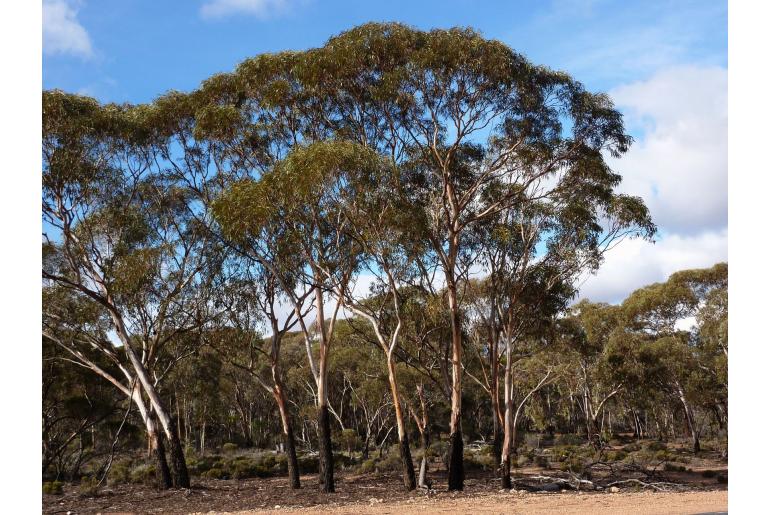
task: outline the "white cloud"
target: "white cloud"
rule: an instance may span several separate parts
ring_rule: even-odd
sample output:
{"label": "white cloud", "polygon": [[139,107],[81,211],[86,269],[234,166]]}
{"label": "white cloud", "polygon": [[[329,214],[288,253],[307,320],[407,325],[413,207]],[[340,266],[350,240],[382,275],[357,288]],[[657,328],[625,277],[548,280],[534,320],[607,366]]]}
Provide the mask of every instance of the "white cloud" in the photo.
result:
{"label": "white cloud", "polygon": [[607,253],[606,258],[597,275],[587,278],[580,291],[580,298],[613,303],[621,301],[629,294],[636,289],[652,283],[665,281],[673,272],[685,269],[710,267],[716,263],[727,260],[727,229],[715,232],[707,232],[693,236],[670,235],[653,244],[638,239],[625,241]]}
{"label": "white cloud", "polygon": [[77,9],[72,3],[65,0],[44,0],[42,12],[43,34],[43,52],[50,55],[59,54],[67,54],[85,58],[93,57],[93,50],[91,40],[87,32],[77,19]]}
{"label": "white cloud", "polygon": [[617,88],[609,93],[624,112],[631,127],[643,127],[646,133],[632,147],[628,154],[612,165],[624,177],[621,190],[643,197],[650,208],[654,221],[669,233],[694,234],[706,230],[719,230],[727,224],[727,72],[724,68],[687,66],[668,69],[657,73],[650,79]]}
{"label": "white cloud", "polygon": [[292,0],[208,0],[201,8],[201,14],[203,18],[221,18],[238,14],[243,14],[253,16],[260,19],[265,19],[286,14],[296,2]]}

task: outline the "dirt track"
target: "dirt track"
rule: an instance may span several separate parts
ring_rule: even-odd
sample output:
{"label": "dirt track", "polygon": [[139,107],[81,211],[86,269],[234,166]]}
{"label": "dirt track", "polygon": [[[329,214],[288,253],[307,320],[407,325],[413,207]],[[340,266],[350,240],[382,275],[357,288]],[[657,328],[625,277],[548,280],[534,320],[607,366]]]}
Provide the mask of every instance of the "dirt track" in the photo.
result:
{"label": "dirt track", "polygon": [[300,509],[232,512],[232,515],[246,515],[266,513],[282,515],[316,513],[355,514],[393,514],[404,515],[434,513],[473,514],[514,514],[543,515],[557,513],[561,515],[611,515],[622,514],[645,515],[676,515],[727,512],[727,491],[712,491],[676,493],[555,494],[496,494],[481,498],[453,498],[448,494],[435,497],[395,503],[381,503],[373,498],[368,504],[316,507]]}

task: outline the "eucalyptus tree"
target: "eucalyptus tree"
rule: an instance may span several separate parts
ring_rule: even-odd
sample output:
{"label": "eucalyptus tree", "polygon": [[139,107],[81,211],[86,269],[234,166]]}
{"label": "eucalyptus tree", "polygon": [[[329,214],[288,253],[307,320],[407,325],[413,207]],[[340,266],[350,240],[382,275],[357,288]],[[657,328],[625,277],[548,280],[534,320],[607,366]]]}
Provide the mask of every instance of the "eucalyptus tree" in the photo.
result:
{"label": "eucalyptus tree", "polygon": [[[627,332],[649,345],[651,355],[657,358],[656,364],[657,378],[662,389],[669,391],[681,404],[695,453],[700,451],[700,426],[693,401],[697,399],[702,404],[710,403],[726,411],[726,387],[722,365],[727,363],[721,359],[727,352],[726,334],[720,331],[721,322],[714,323],[726,302],[727,276],[727,265],[722,263],[708,269],[685,270],[672,274],[666,282],[653,284],[636,290],[623,303],[623,318]],[[694,331],[686,331],[680,325],[690,319],[695,319]],[[709,337],[713,334],[717,337],[712,341]],[[648,369],[652,368],[650,363],[646,363]],[[702,338],[704,328],[706,338]]]}
{"label": "eucalyptus tree", "polygon": [[[327,386],[329,353],[334,337],[334,328],[345,298],[334,293],[347,289],[360,265],[360,248],[347,232],[343,206],[365,193],[372,186],[365,175],[359,175],[359,171],[372,169],[372,155],[360,153],[358,147],[346,141],[328,141],[297,147],[283,160],[257,180],[238,182],[214,203],[214,213],[228,238],[237,242],[258,239],[268,225],[276,224],[282,229],[280,244],[290,245],[300,264],[287,270],[273,268],[273,273],[280,277],[287,273],[291,275],[294,284],[305,284],[312,292],[316,323],[312,327],[305,322],[300,306],[294,302],[297,321],[304,336],[308,361],[315,382],[318,414],[321,488],[327,492],[334,492],[332,448]],[[284,287],[284,293],[295,297],[292,288]],[[317,342],[318,358],[314,356],[313,347]],[[327,314],[327,301],[332,301]]]}
{"label": "eucalyptus tree", "polygon": [[[228,303],[227,319],[237,334],[235,338],[231,330],[222,334],[212,335],[212,344],[228,362],[238,369],[248,372],[261,388],[274,399],[280,416],[284,447],[287,457],[287,465],[291,489],[300,488],[300,481],[293,424],[290,412],[281,349],[284,336],[297,325],[298,316],[305,317],[310,309],[291,310],[284,316],[281,312],[283,307],[290,304],[285,295],[278,277],[260,265],[253,266],[250,259],[237,258],[245,269],[227,285],[223,294],[223,301]],[[302,308],[311,291],[307,289],[302,293],[295,291],[294,301]],[[263,324],[269,335],[263,338],[258,334]],[[290,278],[286,277],[282,279],[288,286]],[[261,260],[269,259],[267,255],[261,254]],[[276,269],[282,265],[273,262]]]}
{"label": "eucalyptus tree", "polygon": [[189,476],[174,421],[159,392],[159,382],[176,362],[191,352],[186,344],[197,345],[200,340],[186,336],[196,333],[214,318],[211,307],[207,302],[208,294],[217,278],[221,258],[218,250],[206,236],[206,232],[189,213],[187,190],[164,176],[164,167],[156,161],[148,150],[153,131],[142,111],[129,106],[101,105],[91,99],[57,92],[45,92],[43,98],[43,187],[42,210],[47,245],[58,257],[56,270],[43,265],[43,280],[70,290],[97,303],[111,323],[111,332],[119,342],[110,352],[124,353],[129,367],[148,400],[149,408],[158,419],[170,446],[175,485],[189,488]]}
{"label": "eucalyptus tree", "polygon": [[442,267],[452,331],[452,412],[450,420],[451,448],[449,489],[462,489],[463,482],[461,420],[463,330],[458,286],[468,272],[471,257],[468,231],[477,223],[504,210],[536,201],[562,202],[580,188],[612,189],[621,179],[607,168],[604,153],[617,157],[626,151],[632,139],[624,131],[621,116],[606,95],[590,93],[567,74],[536,66],[500,42],[487,40],[468,28],[422,32],[399,24],[367,24],[334,37],[321,49],[311,52],[312,67],[330,106],[328,118],[348,137],[377,149],[405,167],[412,201],[423,209],[424,238]]}
{"label": "eucalyptus tree", "polygon": [[584,299],[570,308],[567,316],[559,321],[558,337],[579,373],[564,378],[570,389],[578,398],[578,403],[583,412],[587,439],[596,449],[601,449],[604,444],[598,426],[598,420],[608,402],[622,392],[626,386],[626,379],[613,373],[611,340],[621,325],[621,308],[603,303],[592,303]]}

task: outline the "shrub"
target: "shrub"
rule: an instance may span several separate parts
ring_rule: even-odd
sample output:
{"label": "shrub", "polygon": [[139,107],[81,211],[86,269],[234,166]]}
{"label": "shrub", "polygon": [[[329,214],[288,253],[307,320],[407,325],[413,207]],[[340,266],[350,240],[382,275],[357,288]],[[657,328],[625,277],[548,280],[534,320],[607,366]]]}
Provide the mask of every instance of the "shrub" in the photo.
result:
{"label": "shrub", "polygon": [[524,442],[526,446],[532,449],[539,448],[541,443],[541,435],[536,433],[526,433],[524,437]]}
{"label": "shrub", "polygon": [[59,481],[52,481],[48,482],[43,482],[42,486],[42,490],[44,494],[55,495],[61,495],[63,492],[63,483]]}
{"label": "shrub", "polygon": [[142,484],[151,484],[155,481],[156,475],[156,469],[155,465],[141,464],[131,469],[129,479],[131,483]]}
{"label": "shrub", "polygon": [[667,462],[664,465],[664,470],[667,471],[680,472],[684,472],[688,469],[682,465],[677,465],[673,463]]}
{"label": "shrub", "polygon": [[564,434],[559,436],[556,440],[556,445],[565,446],[579,446],[584,443],[584,439],[576,434]]}
{"label": "shrub", "polygon": [[550,463],[548,457],[544,455],[540,454],[535,456],[535,464],[540,467],[548,469],[549,467],[550,469]]}
{"label": "shrub", "polygon": [[375,470],[378,472],[388,472],[397,471],[401,470],[401,460],[400,456],[396,453],[390,453],[377,461],[375,465]]}
{"label": "shrub", "polygon": [[667,446],[664,442],[656,441],[650,441],[646,443],[645,444],[645,449],[652,451],[656,451],[667,450]]}
{"label": "shrub", "polygon": [[98,495],[99,482],[96,477],[85,477],[82,478],[78,487],[79,492],[81,496],[88,497],[94,497]]}
{"label": "shrub", "polygon": [[634,452],[638,451],[642,449],[641,445],[638,443],[632,443],[625,445],[623,448],[624,451],[629,452]]}
{"label": "shrub", "polygon": [[231,454],[235,452],[238,448],[238,444],[228,442],[222,445],[222,451],[227,454]]}
{"label": "shrub", "polygon": [[108,481],[110,485],[125,484],[130,482],[130,478],[131,460],[122,460],[114,462],[110,468],[108,475]]}
{"label": "shrub", "polygon": [[427,450],[428,457],[445,457],[448,451],[448,442],[438,440],[431,443]]}
{"label": "shrub", "polygon": [[701,472],[702,477],[707,478],[713,478],[717,476],[717,472],[713,470],[705,470]]}
{"label": "shrub", "polygon": [[606,459],[609,461],[622,461],[627,457],[628,453],[623,450],[611,450],[606,452]]}
{"label": "shrub", "polygon": [[317,473],[319,470],[319,459],[317,456],[305,455],[298,455],[298,467],[301,474],[308,474]]}
{"label": "shrub", "polygon": [[583,458],[576,456],[571,456],[560,465],[560,469],[564,471],[569,471],[575,473],[582,474],[585,469],[585,464]]}
{"label": "shrub", "polygon": [[521,455],[519,456],[518,456],[514,464],[517,467],[523,467],[530,464],[532,461],[530,457],[526,455]]}
{"label": "shrub", "polygon": [[363,474],[368,474],[375,471],[376,458],[371,458],[362,462],[358,469],[358,473]]}
{"label": "shrub", "polygon": [[218,468],[212,468],[203,474],[204,477],[211,479],[226,479],[227,475],[222,469]]}
{"label": "shrub", "polygon": [[495,466],[495,462],[494,457],[490,455],[486,455],[470,453],[466,453],[464,456],[464,464],[468,469],[485,470],[494,470]]}
{"label": "shrub", "polygon": [[718,474],[716,478],[718,483],[723,484],[727,484],[728,482],[728,476],[725,474]]}

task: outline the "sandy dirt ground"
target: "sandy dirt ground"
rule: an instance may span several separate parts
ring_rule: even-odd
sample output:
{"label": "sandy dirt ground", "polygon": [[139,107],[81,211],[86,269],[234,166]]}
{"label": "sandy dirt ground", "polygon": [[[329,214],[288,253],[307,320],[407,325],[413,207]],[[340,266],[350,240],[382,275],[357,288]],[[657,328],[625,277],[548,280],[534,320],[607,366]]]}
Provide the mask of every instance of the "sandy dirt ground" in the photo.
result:
{"label": "sandy dirt ground", "polygon": [[390,514],[405,515],[434,513],[453,514],[509,514],[544,515],[548,514],[571,515],[615,515],[619,514],[648,515],[670,515],[727,513],[727,490],[697,492],[665,493],[529,494],[497,494],[470,499],[462,497],[454,498],[449,494],[411,501],[385,504],[373,498],[368,504],[316,507],[290,510],[280,509],[253,511],[230,512],[234,515],[246,515],[267,513],[287,515],[292,514],[324,513],[361,515],[368,514]]}

